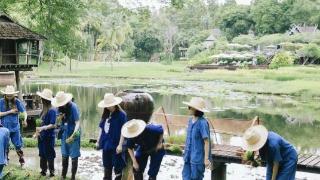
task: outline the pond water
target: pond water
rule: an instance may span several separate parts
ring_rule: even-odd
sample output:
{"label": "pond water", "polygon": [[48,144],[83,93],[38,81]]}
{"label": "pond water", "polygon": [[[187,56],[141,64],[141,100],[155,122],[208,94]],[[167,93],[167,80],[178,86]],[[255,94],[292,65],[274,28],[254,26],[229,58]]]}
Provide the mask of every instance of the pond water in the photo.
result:
{"label": "pond water", "polygon": [[98,131],[98,126],[101,116],[102,110],[97,107],[98,102],[103,99],[104,93],[109,92],[116,93],[124,90],[131,89],[142,90],[150,93],[154,100],[156,110],[159,107],[163,106],[166,113],[181,115],[187,115],[187,109],[183,106],[182,101],[188,101],[193,95],[204,96],[211,111],[207,116],[212,119],[221,118],[251,119],[257,115],[262,119],[265,126],[270,130],[274,131],[283,136],[296,146],[300,152],[320,154],[319,128],[320,126],[320,111],[319,100],[308,97],[301,97],[297,98],[288,96],[280,96],[251,94],[240,92],[229,91],[227,87],[233,84],[220,81],[202,82],[196,82],[174,81],[166,82],[154,80],[153,81],[133,80],[105,80],[102,82],[93,80],[86,81],[86,83],[76,81],[72,79],[65,79],[61,80],[53,79],[27,80],[23,86],[23,93],[33,93],[40,91],[44,88],[51,88],[55,93],[60,90],[72,93],[81,111],[81,124],[85,137],[90,138],[96,138]]}

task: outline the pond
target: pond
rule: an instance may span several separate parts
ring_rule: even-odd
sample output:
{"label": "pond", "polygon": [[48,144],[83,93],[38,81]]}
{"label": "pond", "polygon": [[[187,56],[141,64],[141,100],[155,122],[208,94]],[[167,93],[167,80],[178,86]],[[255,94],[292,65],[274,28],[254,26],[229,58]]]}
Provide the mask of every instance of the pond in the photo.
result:
{"label": "pond", "polygon": [[84,82],[71,79],[58,80],[56,79],[40,79],[27,81],[23,86],[23,93],[34,93],[45,88],[51,88],[55,93],[60,90],[72,93],[81,111],[81,125],[84,133],[82,134],[87,138],[96,138],[98,131],[98,126],[101,116],[102,110],[97,107],[98,102],[103,99],[104,93],[109,92],[116,93],[124,90],[131,89],[142,90],[150,93],[154,100],[156,110],[159,107],[163,106],[166,113],[181,115],[187,115],[187,109],[183,106],[182,101],[188,101],[193,95],[204,96],[211,111],[207,116],[211,119],[220,118],[250,119],[258,115],[262,119],[264,124],[268,129],[276,132],[283,136],[296,146],[300,152],[320,154],[320,144],[318,131],[320,126],[320,115],[319,100],[307,97],[298,97],[251,94],[240,92],[230,92],[227,87],[233,84],[220,81],[202,82],[196,82],[174,81],[167,82],[155,80],[150,81],[136,80],[127,80],[115,79],[99,81],[94,79]]}

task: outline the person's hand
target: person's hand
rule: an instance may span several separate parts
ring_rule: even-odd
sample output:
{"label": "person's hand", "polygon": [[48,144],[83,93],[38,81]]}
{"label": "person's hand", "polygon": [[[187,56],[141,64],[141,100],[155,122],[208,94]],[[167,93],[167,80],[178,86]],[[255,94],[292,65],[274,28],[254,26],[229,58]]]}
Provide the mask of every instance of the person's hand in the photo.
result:
{"label": "person's hand", "polygon": [[28,126],[27,121],[28,120],[24,120],[23,123],[23,127],[27,127]]}
{"label": "person's hand", "polygon": [[236,155],[239,156],[243,156],[243,155],[245,152],[245,150],[241,149],[237,149],[236,151]]}
{"label": "person's hand", "polygon": [[122,152],[122,145],[118,145],[116,149],[116,153],[119,154]]}
{"label": "person's hand", "polygon": [[70,136],[70,137],[66,139],[66,143],[70,144],[71,143],[74,141],[74,137],[72,136]]}
{"label": "person's hand", "polygon": [[211,169],[211,161],[210,163],[209,159],[206,159],[204,163],[205,164],[205,168],[210,169]]}
{"label": "person's hand", "polygon": [[98,140],[95,144],[95,149],[98,150],[99,150],[99,144]]}
{"label": "person's hand", "polygon": [[139,169],[139,164],[135,161],[133,161],[133,167],[137,172]]}
{"label": "person's hand", "polygon": [[10,112],[8,113],[13,114],[17,114],[18,113],[18,109],[16,108],[14,108],[8,111]]}

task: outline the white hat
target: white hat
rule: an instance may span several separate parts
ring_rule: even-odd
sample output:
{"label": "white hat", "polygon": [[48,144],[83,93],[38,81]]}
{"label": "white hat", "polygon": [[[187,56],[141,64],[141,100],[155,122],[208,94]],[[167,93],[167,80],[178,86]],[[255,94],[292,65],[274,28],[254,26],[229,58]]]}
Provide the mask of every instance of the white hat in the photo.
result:
{"label": "white hat", "polygon": [[104,95],[104,99],[98,103],[98,107],[102,108],[115,106],[120,104],[122,102],[122,98],[114,96],[112,93],[107,93]]}
{"label": "white hat", "polygon": [[126,138],[133,138],[139,136],[144,130],[146,126],[146,123],[142,120],[136,119],[132,119],[124,124],[121,130],[121,134]]}
{"label": "white hat", "polygon": [[53,99],[53,94],[51,90],[49,89],[43,89],[42,92],[37,91],[39,92],[35,93],[42,98],[50,101]]}
{"label": "white hat", "polygon": [[243,142],[242,144],[242,148],[245,150],[252,151],[256,151],[263,147],[267,140],[268,136],[268,130],[262,125],[255,125],[257,126],[253,126],[246,130],[242,138]]}
{"label": "white hat", "polygon": [[185,104],[202,112],[210,112],[207,108],[204,100],[202,99],[204,98],[198,97],[194,97],[189,101],[191,102],[183,102],[183,104]]}
{"label": "white hat", "polygon": [[10,85],[7,85],[4,91],[1,90],[1,93],[4,94],[9,95],[13,95],[19,93],[19,91],[15,91],[15,90],[14,86]]}
{"label": "white hat", "polygon": [[63,92],[64,91],[60,91],[56,94],[56,98],[55,96],[51,101],[52,106],[56,107],[60,107],[63,106],[72,100],[72,96],[73,98],[72,94]]}

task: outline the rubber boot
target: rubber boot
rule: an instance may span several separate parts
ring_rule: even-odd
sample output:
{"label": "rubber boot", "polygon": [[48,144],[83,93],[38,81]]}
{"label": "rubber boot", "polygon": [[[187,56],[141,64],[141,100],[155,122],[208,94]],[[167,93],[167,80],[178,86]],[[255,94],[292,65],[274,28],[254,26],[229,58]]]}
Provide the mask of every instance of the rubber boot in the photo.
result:
{"label": "rubber boot", "polygon": [[61,177],[62,179],[66,179],[66,177],[68,169],[69,158],[67,157],[63,157],[62,160],[62,172]]}
{"label": "rubber boot", "polygon": [[[113,180],[121,180],[122,178],[122,171],[115,171],[115,179]],[[111,171],[111,173],[112,173],[112,172]]]}
{"label": "rubber boot", "polygon": [[39,173],[43,176],[46,176],[47,168],[48,168],[47,165],[47,160],[44,158],[40,157],[40,164],[41,172]]}
{"label": "rubber boot", "polygon": [[155,177],[151,177],[150,175],[149,180],[156,180],[156,175]]}
{"label": "rubber boot", "polygon": [[71,180],[75,180],[76,175],[78,166],[78,158],[72,158],[72,170],[71,168],[72,173]]}
{"label": "rubber boot", "polygon": [[104,175],[103,180],[112,180],[112,169],[104,168]]}
{"label": "rubber boot", "polygon": [[19,157],[19,162],[21,166],[22,167],[23,167],[25,163],[23,151],[21,150],[16,150],[17,154]]}
{"label": "rubber boot", "polygon": [[54,159],[49,159],[51,160],[48,160],[49,171],[50,173],[50,177],[54,177],[55,176],[54,172],[55,173],[54,163]]}
{"label": "rubber boot", "polygon": [[134,180],[143,180],[143,173],[141,172],[134,172]]}

